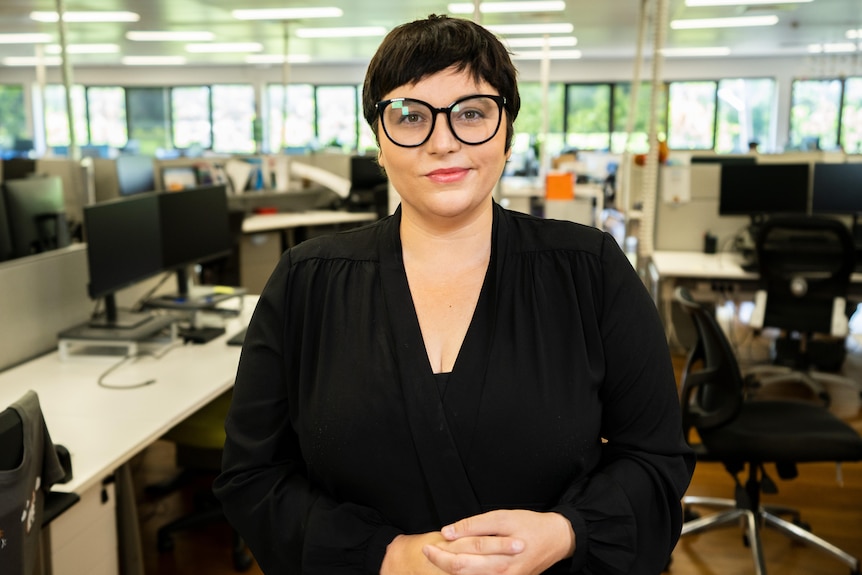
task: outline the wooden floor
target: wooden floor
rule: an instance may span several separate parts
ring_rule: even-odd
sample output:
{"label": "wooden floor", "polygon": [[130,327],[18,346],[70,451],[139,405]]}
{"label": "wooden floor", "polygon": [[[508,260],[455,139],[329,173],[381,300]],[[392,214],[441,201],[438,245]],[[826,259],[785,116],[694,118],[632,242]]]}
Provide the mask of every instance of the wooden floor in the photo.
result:
{"label": "wooden floor", "polygon": [[[791,481],[781,481],[771,468],[766,468],[778,485],[779,494],[765,497],[763,502],[797,507],[814,532],[852,555],[862,558],[862,462],[842,465],[843,484],[837,481],[836,466],[829,464],[807,464],[798,466],[799,476]],[[163,497],[149,497],[139,488],[139,510],[147,575],[226,575],[234,572],[231,559],[231,532],[223,523],[175,535],[173,551],[159,553],[156,544],[156,528],[191,509],[194,493],[209,486],[212,477],[200,479],[179,491]],[[754,573],[750,550],[744,545],[740,528],[732,526],[682,538],[674,552],[669,572],[673,575],[740,575]],[[844,564],[815,550],[795,543],[769,529],[762,536],[768,572],[775,575],[811,575],[846,574],[850,571]],[[146,485],[172,476],[176,471],[173,461],[174,452],[171,443],[158,441],[133,461],[137,486]],[[734,485],[730,475],[718,464],[698,464],[688,495],[732,497]],[[862,433],[862,413],[846,418],[858,430]],[[261,574],[255,563],[247,573]]]}

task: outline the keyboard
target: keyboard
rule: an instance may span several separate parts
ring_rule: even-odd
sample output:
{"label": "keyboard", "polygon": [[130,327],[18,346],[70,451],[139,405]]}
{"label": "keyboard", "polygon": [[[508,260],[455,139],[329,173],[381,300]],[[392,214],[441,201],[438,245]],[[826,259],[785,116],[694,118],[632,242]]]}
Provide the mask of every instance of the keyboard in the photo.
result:
{"label": "keyboard", "polygon": [[241,346],[244,341],[247,329],[247,327],[245,327],[240,330],[229,337],[227,341],[227,345],[236,345]]}

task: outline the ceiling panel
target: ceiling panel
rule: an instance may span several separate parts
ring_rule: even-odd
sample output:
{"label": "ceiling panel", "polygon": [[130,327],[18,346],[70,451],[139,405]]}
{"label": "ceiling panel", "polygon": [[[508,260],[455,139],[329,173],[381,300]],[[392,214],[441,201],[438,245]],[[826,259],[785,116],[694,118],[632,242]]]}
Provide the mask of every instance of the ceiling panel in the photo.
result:
{"label": "ceiling panel", "polygon": [[[118,43],[121,54],[73,56],[73,63],[78,66],[119,64],[120,55],[162,55],[185,56],[189,64],[212,65],[242,64],[246,57],[236,54],[187,54],[183,43],[128,42],[124,36],[127,30],[211,30],[220,42],[261,42],[266,54],[279,55],[284,53],[286,32],[288,53],[310,57],[313,62],[367,62],[381,38],[321,40],[303,40],[295,36],[298,27],[379,26],[390,29],[399,23],[447,11],[447,2],[438,0],[417,0],[397,2],[378,0],[321,0],[302,2],[279,0],[251,0],[241,4],[242,8],[274,8],[330,5],[340,7],[345,15],[340,18],[285,22],[251,22],[235,20],[230,11],[240,5],[236,0],[65,0],[66,10],[128,10],[141,14],[140,22],[125,24],[67,24],[68,42],[73,43]],[[669,0],[670,18],[721,17],[743,15],[775,14],[780,18],[777,26],[741,29],[668,31],[666,41],[668,47],[728,46],[734,56],[805,56],[809,44],[844,42],[847,29],[862,29],[862,0],[819,0],[806,4],[747,7],[686,8],[684,0]],[[482,19],[485,24],[534,23],[553,21],[571,22],[584,59],[631,58],[635,53],[641,0],[567,0],[566,12],[542,14],[486,15]],[[28,17],[31,10],[55,10],[55,0],[0,0],[0,33],[41,32],[52,34],[57,40],[57,25],[34,22]],[[34,46],[0,44],[0,60],[10,56],[34,56]],[[858,49],[853,57],[859,58],[861,53]]]}

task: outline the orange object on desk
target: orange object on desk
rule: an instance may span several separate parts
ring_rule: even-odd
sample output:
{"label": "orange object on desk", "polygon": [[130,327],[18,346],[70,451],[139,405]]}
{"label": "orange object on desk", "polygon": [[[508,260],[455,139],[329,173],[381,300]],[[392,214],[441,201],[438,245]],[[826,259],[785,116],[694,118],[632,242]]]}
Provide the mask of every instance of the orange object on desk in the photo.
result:
{"label": "orange object on desk", "polygon": [[570,172],[552,172],[547,174],[546,179],[545,195],[546,199],[563,200],[570,200],[574,198],[574,175]]}
{"label": "orange object on desk", "polygon": [[271,206],[265,206],[261,207],[257,207],[253,209],[254,213],[263,215],[268,214],[274,214],[278,213],[278,208]]}

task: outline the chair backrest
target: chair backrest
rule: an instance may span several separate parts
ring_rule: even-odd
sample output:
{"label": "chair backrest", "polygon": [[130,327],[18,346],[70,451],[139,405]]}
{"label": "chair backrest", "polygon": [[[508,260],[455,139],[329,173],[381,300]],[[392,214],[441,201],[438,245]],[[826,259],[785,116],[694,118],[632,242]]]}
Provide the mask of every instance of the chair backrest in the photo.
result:
{"label": "chair backrest", "polygon": [[20,465],[23,460],[24,448],[24,435],[23,422],[18,412],[10,407],[0,412],[0,471],[7,471],[15,469]]}
{"label": "chair backrest", "polygon": [[728,339],[712,312],[694,300],[688,290],[683,287],[676,287],[675,300],[692,319],[697,333],[697,340],[689,355],[682,373],[681,403],[684,429],[687,437],[692,427],[702,430],[720,427],[737,417],[744,400],[744,383],[740,368]]}
{"label": "chair backrest", "polygon": [[[846,298],[850,280],[855,264],[855,247],[851,232],[843,222],[824,216],[778,216],[769,218],[762,224],[756,242],[756,246],[761,285],[766,295],[762,316],[762,326],[804,333],[818,333],[839,335],[846,316]],[[839,320],[840,329],[833,323],[835,319]]]}

